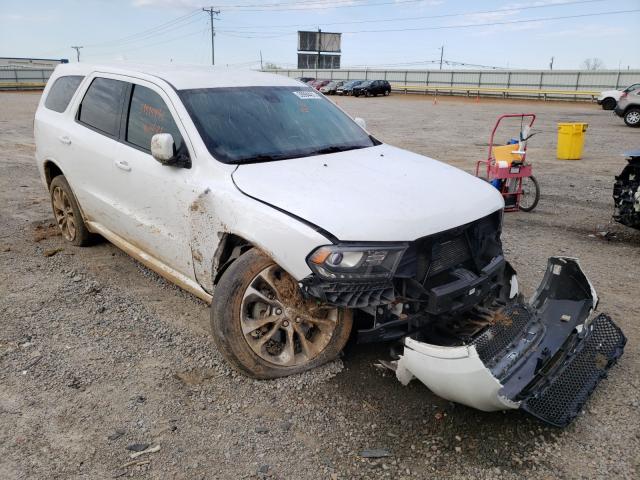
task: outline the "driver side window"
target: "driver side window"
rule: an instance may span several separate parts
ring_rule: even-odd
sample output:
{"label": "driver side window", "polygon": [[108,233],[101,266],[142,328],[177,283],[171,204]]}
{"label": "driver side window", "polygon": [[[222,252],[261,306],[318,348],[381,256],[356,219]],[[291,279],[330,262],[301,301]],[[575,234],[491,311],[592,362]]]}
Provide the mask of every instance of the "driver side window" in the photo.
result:
{"label": "driver side window", "polygon": [[150,89],[139,85],[134,84],[128,113],[128,117],[125,140],[128,143],[144,150],[150,152],[151,137],[158,133],[170,133],[173,137],[176,151],[180,151],[183,145],[183,140],[170,112],[162,98],[157,93]]}

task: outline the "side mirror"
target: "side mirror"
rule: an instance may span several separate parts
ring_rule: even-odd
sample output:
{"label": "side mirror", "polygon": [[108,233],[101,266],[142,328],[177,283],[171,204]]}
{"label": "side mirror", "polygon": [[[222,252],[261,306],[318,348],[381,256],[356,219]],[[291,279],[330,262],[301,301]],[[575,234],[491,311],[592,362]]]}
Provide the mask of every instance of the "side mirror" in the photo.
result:
{"label": "side mirror", "polygon": [[191,161],[188,153],[182,152],[176,152],[174,140],[172,135],[168,133],[160,133],[152,136],[151,141],[151,153],[153,158],[163,165],[168,166],[174,166],[184,168],[191,168]]}
{"label": "side mirror", "polygon": [[174,141],[172,135],[168,133],[160,133],[152,136],[151,141],[151,153],[153,158],[164,165],[169,165],[174,156]]}
{"label": "side mirror", "polygon": [[359,117],[355,117],[354,120],[356,124],[360,126],[363,130],[366,130],[366,122],[363,118]]}

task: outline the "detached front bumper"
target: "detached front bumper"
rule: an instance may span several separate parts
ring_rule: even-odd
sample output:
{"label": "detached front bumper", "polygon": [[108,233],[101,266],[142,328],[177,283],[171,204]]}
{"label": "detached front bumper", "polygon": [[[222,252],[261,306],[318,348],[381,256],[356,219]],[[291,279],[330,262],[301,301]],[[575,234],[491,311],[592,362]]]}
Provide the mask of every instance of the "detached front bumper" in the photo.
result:
{"label": "detached front bumper", "polygon": [[590,316],[598,303],[596,293],[575,259],[554,256],[549,262],[543,281],[529,303],[514,300],[495,314],[496,321],[466,345],[449,347],[435,345],[409,337],[405,339],[404,352],[397,364],[396,373],[399,380],[406,385],[414,376],[440,397],[486,411],[520,408],[548,423],[560,427],[568,425],[578,413],[599,382],[622,355],[626,337],[607,315]]}

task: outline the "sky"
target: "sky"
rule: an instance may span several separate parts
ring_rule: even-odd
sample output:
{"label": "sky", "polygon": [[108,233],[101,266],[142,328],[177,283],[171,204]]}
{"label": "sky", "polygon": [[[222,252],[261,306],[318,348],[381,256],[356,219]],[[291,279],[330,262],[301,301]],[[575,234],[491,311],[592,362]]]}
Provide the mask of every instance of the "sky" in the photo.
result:
{"label": "sky", "polygon": [[295,68],[297,55],[297,30],[317,30],[342,33],[342,66],[405,69],[438,67],[442,47],[444,61],[503,68],[548,68],[552,56],[554,69],[578,69],[586,58],[598,57],[608,69],[640,68],[640,54],[637,37],[640,20],[640,0],[544,0],[526,1],[476,0],[223,0],[210,4],[195,0],[0,0],[0,56],[77,59],[71,45],[81,46],[81,61],[94,62],[122,61],[152,63],[211,64],[210,19],[201,8],[211,6],[220,11],[214,22],[216,64],[252,68],[260,65],[260,58],[284,68]]}

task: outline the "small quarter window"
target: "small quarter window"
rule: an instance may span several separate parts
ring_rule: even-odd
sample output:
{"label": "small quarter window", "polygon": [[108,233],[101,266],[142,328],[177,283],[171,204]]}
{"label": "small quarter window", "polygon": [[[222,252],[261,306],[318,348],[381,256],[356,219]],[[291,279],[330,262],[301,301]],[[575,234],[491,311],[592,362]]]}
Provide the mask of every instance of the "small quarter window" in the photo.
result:
{"label": "small quarter window", "polygon": [[45,107],[50,110],[60,113],[65,111],[79,85],[85,76],[63,76],[58,78],[57,78],[49,91],[45,103]]}
{"label": "small quarter window", "polygon": [[156,134],[161,133],[170,133],[173,137],[176,151],[180,150],[182,146],[182,137],[172,117],[171,113],[162,99],[157,93],[150,89],[139,85],[134,85],[130,105],[127,125],[126,140],[129,143],[150,152],[151,137]]}
{"label": "small quarter window", "polygon": [[121,117],[121,113],[124,96],[128,86],[127,82],[104,78],[96,78],[93,81],[83,99],[78,117],[79,121],[112,137],[117,137],[119,132]]}

